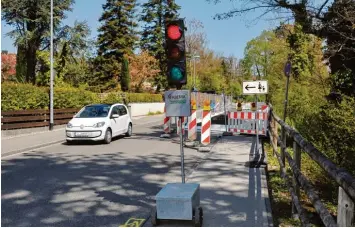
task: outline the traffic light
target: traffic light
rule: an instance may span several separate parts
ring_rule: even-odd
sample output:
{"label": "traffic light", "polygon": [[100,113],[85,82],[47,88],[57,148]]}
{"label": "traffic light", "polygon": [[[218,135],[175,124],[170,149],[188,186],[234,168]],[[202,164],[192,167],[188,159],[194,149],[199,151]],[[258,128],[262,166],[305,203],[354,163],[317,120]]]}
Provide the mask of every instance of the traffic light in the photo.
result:
{"label": "traffic light", "polygon": [[256,109],[256,104],[257,103],[253,102],[251,104],[251,111],[256,111],[257,107]]}
{"label": "traffic light", "polygon": [[184,30],[185,28],[183,19],[179,19],[177,20],[173,20],[166,23],[165,33],[166,39],[166,44],[167,66],[167,76],[169,85],[175,85],[180,90],[181,86],[187,84],[186,63],[185,41]]}
{"label": "traffic light", "polygon": [[238,102],[237,105],[237,111],[242,111],[242,106],[241,102]]}

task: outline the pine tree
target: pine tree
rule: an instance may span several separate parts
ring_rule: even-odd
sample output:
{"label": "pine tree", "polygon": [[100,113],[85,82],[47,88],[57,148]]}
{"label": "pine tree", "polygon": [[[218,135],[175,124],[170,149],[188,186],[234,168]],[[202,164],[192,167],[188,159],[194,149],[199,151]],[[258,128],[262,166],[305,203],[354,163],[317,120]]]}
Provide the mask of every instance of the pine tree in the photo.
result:
{"label": "pine tree", "polygon": [[129,64],[127,58],[124,57],[122,62],[121,79],[121,87],[122,91],[128,91],[130,88],[130,79]]}
{"label": "pine tree", "polygon": [[181,8],[175,2],[174,0],[150,0],[142,5],[142,14],[140,19],[145,22],[146,25],[144,26],[141,38],[141,48],[148,51],[150,55],[154,56],[159,62],[159,67],[161,72],[154,80],[157,87],[157,92],[159,92],[161,88],[166,87],[166,70],[167,68],[166,63],[165,48],[164,50],[165,42],[165,37],[164,33],[165,21],[173,19],[177,19],[179,15],[177,11]]}
{"label": "pine tree", "polygon": [[97,63],[96,72],[96,84],[101,84],[101,90],[105,90],[116,86],[119,79],[120,71],[120,64],[123,60],[123,56],[126,54],[132,54],[138,40],[136,28],[137,24],[135,18],[136,7],[137,5],[136,0],[107,0],[106,4],[103,5],[103,13],[99,20],[103,25],[98,30],[100,33],[98,37],[98,56],[95,62]]}

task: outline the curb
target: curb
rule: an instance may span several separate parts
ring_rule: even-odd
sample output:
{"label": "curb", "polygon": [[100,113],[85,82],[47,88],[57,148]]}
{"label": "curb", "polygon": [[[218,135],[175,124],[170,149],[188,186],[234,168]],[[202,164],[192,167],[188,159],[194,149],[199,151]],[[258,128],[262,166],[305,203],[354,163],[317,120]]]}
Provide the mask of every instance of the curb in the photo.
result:
{"label": "curb", "polygon": [[47,142],[49,143],[39,144],[34,146],[21,149],[13,151],[2,153],[1,156],[3,158],[8,156],[13,155],[20,153],[26,152],[27,151],[36,149],[48,146],[50,145],[62,143],[66,141],[67,140],[56,140],[58,141]]}

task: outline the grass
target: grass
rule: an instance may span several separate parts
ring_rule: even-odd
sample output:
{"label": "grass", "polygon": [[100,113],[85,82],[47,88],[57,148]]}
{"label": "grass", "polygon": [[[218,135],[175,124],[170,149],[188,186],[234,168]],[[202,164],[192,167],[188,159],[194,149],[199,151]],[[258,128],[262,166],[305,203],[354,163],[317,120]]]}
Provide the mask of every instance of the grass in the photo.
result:
{"label": "grass", "polygon": [[[280,173],[280,167],[277,159],[273,154],[271,145],[265,143],[265,152],[267,153],[268,163],[268,180],[269,194],[271,201],[273,220],[274,226],[278,226],[285,227],[285,226],[292,227],[302,226],[300,220],[292,218],[292,210],[291,197],[284,179],[281,178]],[[334,217],[336,213],[337,195],[337,188],[334,182],[330,181],[327,177],[324,172],[314,161],[309,158],[307,154],[302,153],[301,160],[301,172],[312,182],[324,204]],[[301,203],[307,213],[310,223],[314,226],[324,226],[319,216],[315,210],[311,202],[308,198],[305,192],[301,190]],[[290,168],[286,163],[287,172],[289,177],[293,177]],[[291,148],[287,150],[292,156],[292,150]]]}
{"label": "grass", "polygon": [[149,111],[147,115],[150,116],[163,114],[164,113],[160,111],[154,112]]}

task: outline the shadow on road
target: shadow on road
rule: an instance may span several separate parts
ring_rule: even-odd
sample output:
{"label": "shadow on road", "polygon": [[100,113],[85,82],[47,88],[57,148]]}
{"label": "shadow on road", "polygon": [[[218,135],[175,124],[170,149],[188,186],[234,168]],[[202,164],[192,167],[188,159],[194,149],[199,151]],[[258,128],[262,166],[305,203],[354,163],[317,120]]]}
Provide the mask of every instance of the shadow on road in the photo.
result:
{"label": "shadow on road", "polygon": [[[25,154],[21,157],[2,161],[2,183],[1,226],[119,226],[132,217],[145,218],[149,216],[151,208],[155,203],[154,197],[167,182],[180,182],[180,156],[178,150],[159,152],[143,155],[132,156],[120,150],[113,153],[102,152],[95,154],[73,154],[69,152],[47,153],[39,151],[35,153]],[[255,200],[259,200],[253,188],[246,186],[246,189],[223,189],[217,190],[212,187],[204,187],[201,199],[212,215],[223,215],[227,219],[232,219],[239,214],[247,214],[247,219],[251,219],[258,211],[249,211],[248,207],[242,206],[249,203],[249,197],[244,193],[249,191],[249,196]],[[225,164],[224,166],[204,167],[202,174],[207,179],[215,178],[216,183],[231,185],[218,177],[228,171],[231,178],[242,178],[247,174],[243,171],[235,172],[229,168],[241,165],[225,157],[223,153],[217,157],[208,158],[208,154],[204,157],[214,164]],[[186,173],[190,173],[197,163],[203,163],[201,154],[190,152],[185,155]],[[155,131],[148,133],[136,133],[130,140],[152,138],[158,143],[161,131]],[[133,143],[141,143],[137,140]],[[166,148],[170,146],[163,144]]]}

